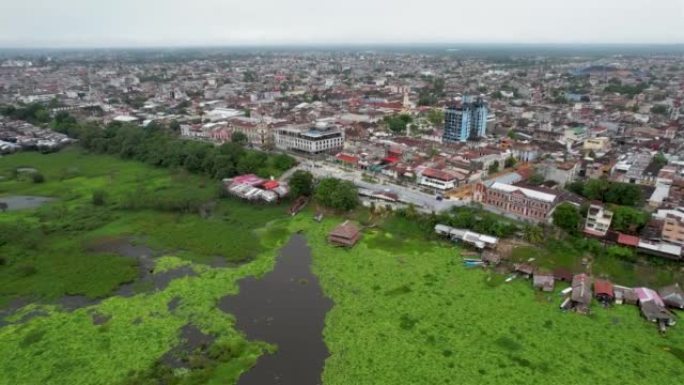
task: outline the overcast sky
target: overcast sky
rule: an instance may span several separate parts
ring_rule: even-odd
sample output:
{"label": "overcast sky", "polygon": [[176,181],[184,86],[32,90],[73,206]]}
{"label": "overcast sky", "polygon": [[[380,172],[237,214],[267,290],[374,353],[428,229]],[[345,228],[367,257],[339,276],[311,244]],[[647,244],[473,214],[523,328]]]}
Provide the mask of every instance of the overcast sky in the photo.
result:
{"label": "overcast sky", "polygon": [[0,47],[86,47],[295,44],[356,43],[684,43],[684,0],[355,0],[59,0],[0,0]]}

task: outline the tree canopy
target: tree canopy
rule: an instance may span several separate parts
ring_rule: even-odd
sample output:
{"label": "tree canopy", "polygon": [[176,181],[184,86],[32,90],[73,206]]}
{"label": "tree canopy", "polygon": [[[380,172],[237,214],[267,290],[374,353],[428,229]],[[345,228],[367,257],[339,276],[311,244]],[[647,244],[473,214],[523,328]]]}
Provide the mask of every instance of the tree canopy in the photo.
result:
{"label": "tree canopy", "polygon": [[494,174],[498,172],[500,166],[498,161],[494,161],[489,167],[488,169],[488,173],[490,174]]}
{"label": "tree canopy", "polygon": [[359,202],[357,189],[351,182],[333,178],[324,178],[318,185],[315,190],[315,197],[318,202],[327,207],[332,208],[337,210],[348,211],[356,208]]}
{"label": "tree canopy", "polygon": [[301,170],[296,170],[289,181],[289,185],[291,190],[291,194],[293,197],[304,196],[311,196],[313,193],[313,176],[310,172]]}
{"label": "tree canopy", "polygon": [[553,224],[573,235],[576,235],[582,218],[577,208],[573,205],[569,203],[562,203],[557,206],[553,213]]}
{"label": "tree canopy", "polygon": [[568,190],[583,196],[588,199],[593,200],[597,200],[606,203],[627,206],[637,206],[641,203],[643,194],[639,186],[636,185],[609,181],[604,179],[592,179],[585,182],[578,181],[572,183],[567,186]]}
{"label": "tree canopy", "polygon": [[231,135],[231,142],[244,146],[248,144],[249,140],[247,136],[243,133],[239,131],[234,131]]}
{"label": "tree canopy", "polygon": [[646,225],[649,219],[649,214],[638,209],[626,206],[611,206],[610,208],[614,213],[611,225],[613,230],[625,233],[636,234]]}
{"label": "tree canopy", "polygon": [[217,147],[208,143],[185,140],[178,138],[173,130],[162,125],[151,125],[144,129],[136,125],[116,123],[112,123],[104,127],[94,123],[80,124],[68,115],[57,114],[52,124],[53,128],[79,140],[81,146],[90,151],[117,155],[125,159],[133,159],[145,162],[154,166],[172,168],[183,168],[190,172],[203,174],[219,179],[232,177],[239,174],[254,173],[263,177],[278,176],[295,165],[295,159],[285,154],[274,155],[248,149],[239,144],[231,142]]}
{"label": "tree canopy", "polygon": [[401,133],[405,132],[407,127],[413,120],[411,116],[406,114],[399,114],[401,115],[396,115],[385,117],[384,120],[390,130],[395,133]]}

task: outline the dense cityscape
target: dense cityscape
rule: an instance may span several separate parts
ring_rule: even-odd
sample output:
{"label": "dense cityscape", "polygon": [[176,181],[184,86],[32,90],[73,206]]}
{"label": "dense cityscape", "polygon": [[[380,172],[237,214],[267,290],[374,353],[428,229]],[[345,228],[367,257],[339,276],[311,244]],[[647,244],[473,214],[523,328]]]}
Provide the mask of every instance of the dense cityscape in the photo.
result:
{"label": "dense cityscape", "polygon": [[[559,383],[568,373],[600,383],[677,383],[684,379],[684,334],[677,322],[684,309],[684,59],[680,48],[576,48],[476,49],[432,46],[428,47],[325,48],[8,51],[0,55],[0,235],[0,298],[1,384],[115,384],[268,383],[330,384],[411,383]],[[315,290],[292,300],[288,314],[257,313],[255,304],[277,302],[283,292]],[[275,289],[277,269],[297,268],[300,255],[309,255],[304,270],[291,272],[288,288]],[[92,339],[102,346],[88,365],[78,352]],[[547,342],[561,346],[566,335],[587,349],[541,348]],[[296,328],[294,341],[275,336],[277,328]],[[252,275],[270,283],[273,292],[259,291]],[[631,335],[639,352],[618,348]],[[93,329],[67,343],[61,335]],[[69,359],[60,373],[60,343]],[[614,369],[588,363],[598,357]],[[481,322],[501,328],[499,335]],[[118,352],[115,344],[133,345]]]}

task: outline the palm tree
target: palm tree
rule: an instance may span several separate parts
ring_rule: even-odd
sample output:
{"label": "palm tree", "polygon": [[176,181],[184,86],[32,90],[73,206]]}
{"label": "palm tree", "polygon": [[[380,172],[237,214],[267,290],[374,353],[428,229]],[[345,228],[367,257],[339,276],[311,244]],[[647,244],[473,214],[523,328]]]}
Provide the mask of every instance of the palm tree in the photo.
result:
{"label": "palm tree", "polygon": [[543,230],[539,226],[533,225],[525,225],[523,232],[524,239],[528,242],[533,243],[541,243],[544,238]]}

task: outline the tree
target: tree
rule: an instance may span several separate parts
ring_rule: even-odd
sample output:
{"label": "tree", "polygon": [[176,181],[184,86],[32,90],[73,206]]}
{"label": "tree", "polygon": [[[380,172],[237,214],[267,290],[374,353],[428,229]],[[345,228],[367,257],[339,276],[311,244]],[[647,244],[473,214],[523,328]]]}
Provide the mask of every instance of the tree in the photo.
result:
{"label": "tree", "polygon": [[553,223],[558,227],[566,231],[571,234],[576,235],[581,221],[581,216],[575,206],[571,204],[566,202],[561,204],[557,206],[553,213]]}
{"label": "tree", "polygon": [[290,180],[289,183],[291,191],[291,195],[295,197],[302,196],[311,196],[313,192],[313,176],[310,172],[301,170],[295,171]]}
{"label": "tree", "polygon": [[658,171],[668,164],[668,160],[662,152],[658,152],[653,158],[651,162],[655,169],[659,170]]}
{"label": "tree", "polygon": [[619,232],[623,232],[633,234],[637,234],[641,228],[645,226],[649,219],[648,213],[642,211],[631,207],[623,206],[612,206],[611,209],[614,213],[611,225],[612,229]]}
{"label": "tree", "polygon": [[524,226],[523,232],[523,236],[526,241],[532,243],[541,243],[544,239],[544,235],[543,230],[538,226],[529,224]]}
{"label": "tree", "polygon": [[[258,152],[248,152],[245,156],[241,157],[237,164],[237,169],[240,174],[255,173],[259,170],[263,168],[266,162],[267,158],[266,154]],[[263,175],[266,177],[267,175]]]}
{"label": "tree", "polygon": [[358,204],[358,192],[355,186],[350,181],[344,181],[334,178],[324,178],[316,187],[314,195],[317,201],[323,205],[334,209],[346,211],[354,209]]}
{"label": "tree", "polygon": [[45,179],[45,178],[42,174],[38,172],[34,172],[32,175],[32,179],[33,183],[38,184],[44,183]]}
{"label": "tree", "polygon": [[235,143],[241,146],[245,146],[247,144],[249,140],[247,136],[243,133],[238,131],[234,131],[231,136],[231,142]]}
{"label": "tree", "polygon": [[180,132],[180,123],[176,120],[172,120],[169,124],[168,126],[171,131],[176,132]]}
{"label": "tree", "polygon": [[408,124],[412,122],[412,116],[405,114],[395,115],[383,118],[384,120],[390,130],[395,133],[401,133],[405,132]]}
{"label": "tree", "polygon": [[652,114],[665,115],[669,112],[669,108],[665,105],[659,104],[653,106],[650,111]]}
{"label": "tree", "polygon": [[541,174],[536,172],[529,178],[528,182],[530,185],[534,185],[536,186],[540,185],[545,182],[545,177]]}
{"label": "tree", "polygon": [[510,168],[515,166],[517,162],[517,160],[512,156],[511,156],[505,160],[504,168]]}
{"label": "tree", "polygon": [[498,161],[494,161],[489,167],[488,169],[488,173],[490,174],[494,174],[498,172],[499,170],[499,163]]}
{"label": "tree", "polygon": [[92,203],[96,206],[103,206],[106,202],[106,195],[107,197],[106,191],[98,189],[98,190],[93,191],[92,196]]}
{"label": "tree", "polygon": [[434,108],[427,112],[427,118],[430,123],[435,126],[441,126],[444,122],[444,110]]}

